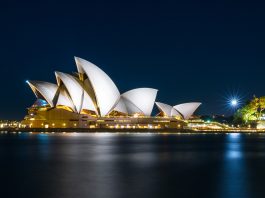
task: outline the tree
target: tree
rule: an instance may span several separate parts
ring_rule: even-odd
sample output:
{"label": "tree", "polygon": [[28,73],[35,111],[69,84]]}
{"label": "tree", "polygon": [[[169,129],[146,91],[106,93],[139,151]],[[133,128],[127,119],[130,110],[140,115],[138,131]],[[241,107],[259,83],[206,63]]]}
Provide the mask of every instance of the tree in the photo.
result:
{"label": "tree", "polygon": [[250,101],[245,104],[242,108],[238,109],[234,115],[234,120],[236,121],[240,121],[240,120],[246,123],[253,121],[255,121],[260,120],[265,109],[265,96],[258,98],[254,96],[254,98]]}

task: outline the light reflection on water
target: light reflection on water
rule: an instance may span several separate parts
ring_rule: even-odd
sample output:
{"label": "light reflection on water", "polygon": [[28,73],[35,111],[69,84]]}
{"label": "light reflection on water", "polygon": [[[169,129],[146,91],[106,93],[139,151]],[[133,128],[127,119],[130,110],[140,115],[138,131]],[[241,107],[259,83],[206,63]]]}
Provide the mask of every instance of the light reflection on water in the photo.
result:
{"label": "light reflection on water", "polygon": [[242,147],[242,134],[238,133],[234,133],[230,134],[227,134],[225,143],[224,152],[224,158],[220,175],[219,182],[220,182],[218,194],[217,196],[221,198],[234,197],[246,198],[252,196],[249,196],[249,183],[248,172],[246,164],[245,154]]}
{"label": "light reflection on water", "polygon": [[243,157],[242,147],[240,139],[241,138],[241,134],[239,133],[230,133],[232,134],[227,134],[228,144],[226,144],[226,151],[225,149],[226,154],[226,158],[229,160],[233,161],[234,159],[238,159]]}
{"label": "light reflection on water", "polygon": [[[230,134],[157,134],[146,133],[122,134],[114,134],[105,132],[88,134],[80,133],[68,133],[62,134],[42,133],[0,134],[0,184],[8,195],[3,197],[45,197],[53,198],[62,197],[66,198],[75,197],[91,197],[96,198],[106,197],[110,198],[151,197],[198,197],[239,198],[265,197],[265,190],[263,186],[265,179],[264,165],[265,161],[265,136],[258,134],[249,135],[236,133]],[[12,190],[15,185],[16,190]]]}

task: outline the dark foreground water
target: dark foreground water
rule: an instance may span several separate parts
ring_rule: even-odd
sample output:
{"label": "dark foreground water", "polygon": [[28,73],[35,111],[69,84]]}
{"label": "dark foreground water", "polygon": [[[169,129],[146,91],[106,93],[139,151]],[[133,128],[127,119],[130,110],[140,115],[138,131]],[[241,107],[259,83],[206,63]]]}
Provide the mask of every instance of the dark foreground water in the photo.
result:
{"label": "dark foreground water", "polygon": [[21,133],[23,134],[0,134],[0,197],[53,198],[128,198],[185,197],[205,198],[209,197],[224,198],[246,198],[265,197],[265,135],[254,134],[250,135],[245,134],[193,135],[184,134],[180,135],[137,134],[37,134]]}

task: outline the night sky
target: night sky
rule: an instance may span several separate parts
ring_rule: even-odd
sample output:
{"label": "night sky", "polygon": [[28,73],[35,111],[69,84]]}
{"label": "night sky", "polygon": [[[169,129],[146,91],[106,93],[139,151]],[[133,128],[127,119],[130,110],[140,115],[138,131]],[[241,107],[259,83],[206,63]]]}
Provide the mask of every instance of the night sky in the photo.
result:
{"label": "night sky", "polygon": [[236,92],[247,99],[254,95],[259,96],[265,95],[265,84],[264,80],[265,68],[265,3],[261,3],[238,1],[188,1],[134,1],[130,3],[126,1],[95,1],[41,1],[37,2],[17,1],[11,1],[1,2],[0,13],[1,28],[0,35],[1,76],[0,80],[1,86],[0,119],[22,119],[26,112],[26,108],[32,105],[35,100],[35,96],[25,82],[27,80],[38,80],[55,82],[54,70],[71,73],[76,71],[74,56],[78,56],[94,63],[104,70],[113,80],[122,93],[130,89],[141,87],[150,87],[159,89],[157,101],[173,105],[184,102],[199,101],[203,103],[198,112],[202,114],[225,114],[229,113],[224,106],[226,97],[231,93]]}

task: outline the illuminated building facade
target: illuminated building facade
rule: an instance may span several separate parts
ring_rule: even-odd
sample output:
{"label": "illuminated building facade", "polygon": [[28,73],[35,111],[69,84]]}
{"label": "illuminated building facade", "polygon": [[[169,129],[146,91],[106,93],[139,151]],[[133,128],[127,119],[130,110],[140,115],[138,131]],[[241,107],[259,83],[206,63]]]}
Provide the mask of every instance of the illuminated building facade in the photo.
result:
{"label": "illuminated building facade", "polygon": [[[185,124],[185,120],[189,119],[201,103],[196,102],[180,104],[175,106],[171,106],[163,103],[155,102],[158,90],[151,88],[137,88],[121,94],[115,84],[105,72],[92,63],[81,58],[75,57],[77,72],[71,75],[66,73],[56,71],[55,73],[57,84],[40,81],[26,81],[38,99],[28,110],[28,114],[21,123],[23,127],[32,128],[182,128]],[[151,116],[154,104],[156,104],[160,112],[157,116]]]}

